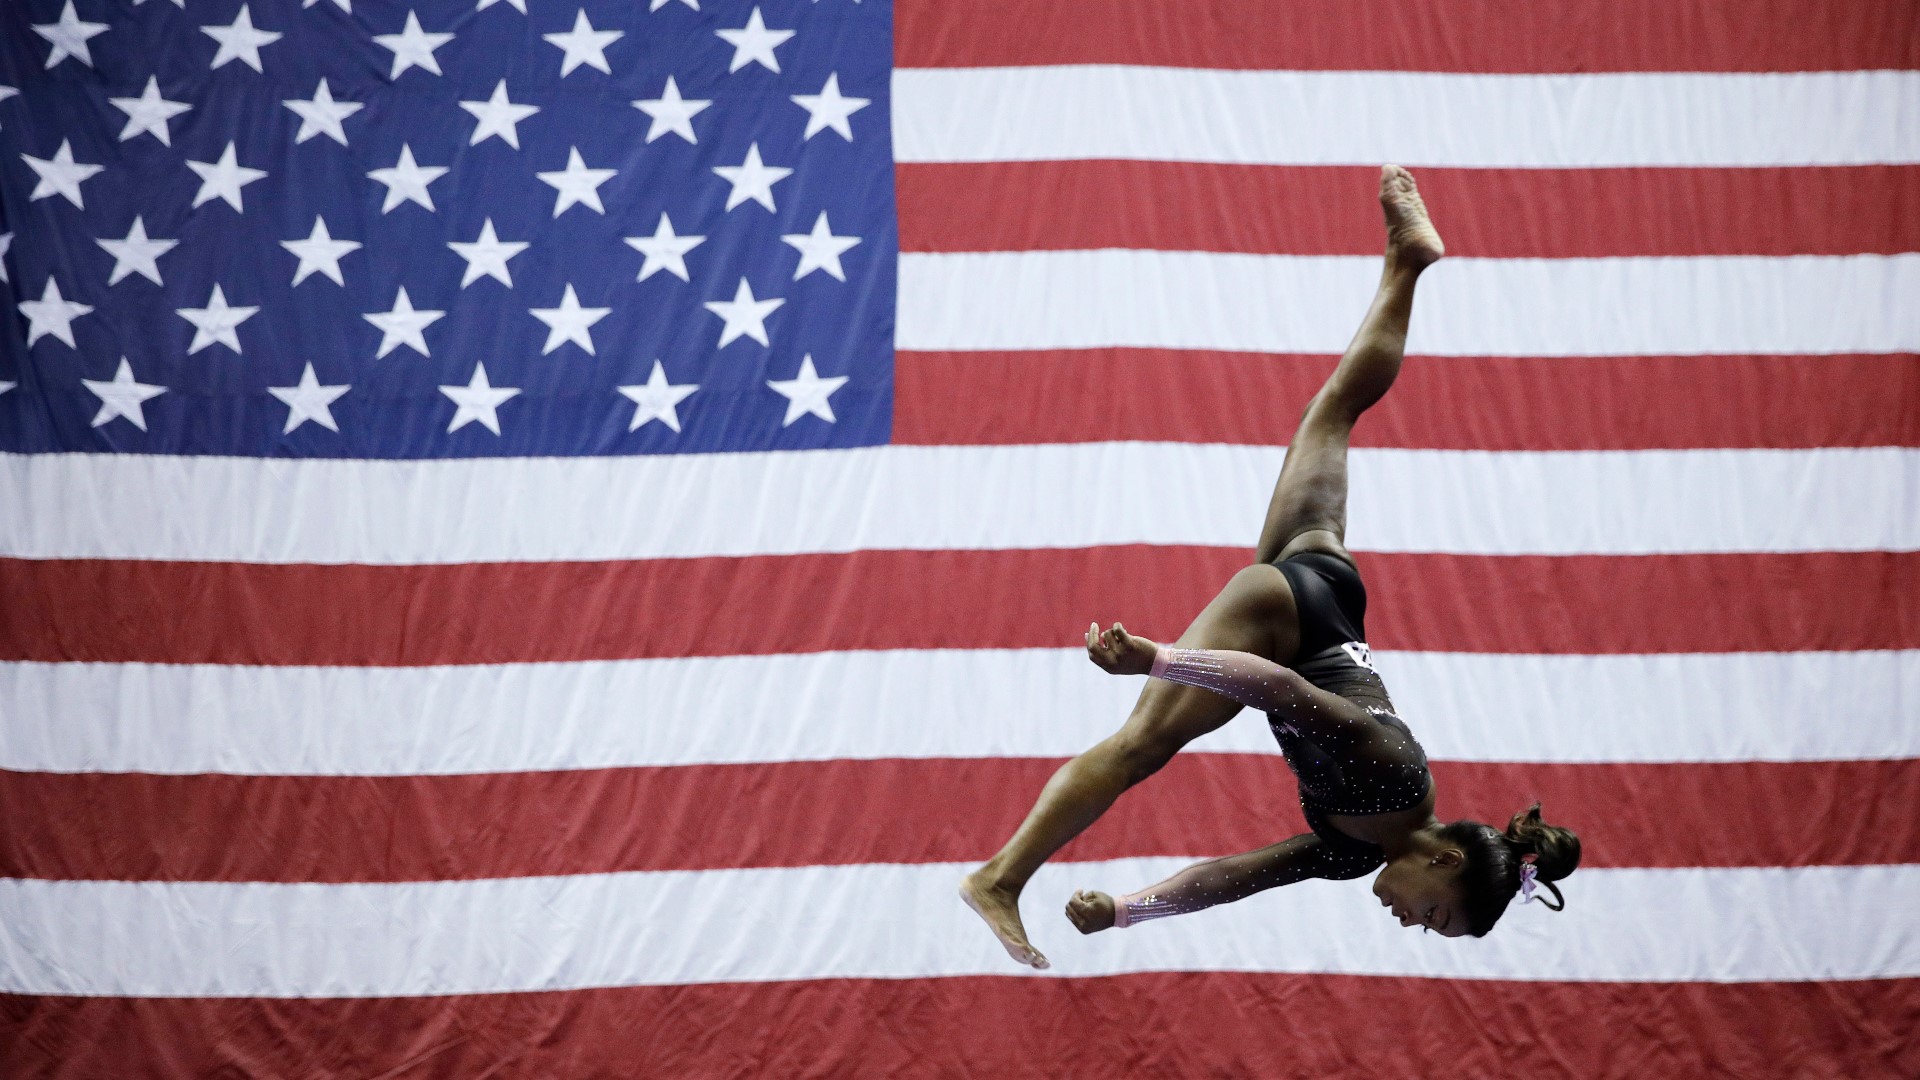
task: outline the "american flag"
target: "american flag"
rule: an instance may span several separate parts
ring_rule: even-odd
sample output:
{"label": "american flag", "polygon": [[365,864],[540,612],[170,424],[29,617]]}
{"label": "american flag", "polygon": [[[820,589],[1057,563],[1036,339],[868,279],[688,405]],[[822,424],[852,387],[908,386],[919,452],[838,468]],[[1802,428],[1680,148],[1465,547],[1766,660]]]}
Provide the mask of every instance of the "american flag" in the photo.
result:
{"label": "american flag", "polygon": [[[0,262],[11,320],[0,364],[0,1076],[1920,1076],[1920,65],[1920,10],[1908,0],[1300,1],[974,0],[17,0],[0,8]],[[1040,872],[1024,908],[1052,972],[1019,970],[953,894],[959,875],[1005,840],[1055,766],[1118,726],[1140,684],[1095,671],[1076,644],[1089,618],[1171,638],[1249,555],[1287,437],[1372,295],[1382,238],[1373,185],[1384,160],[1413,168],[1451,255],[1423,279],[1402,380],[1357,431],[1349,539],[1369,584],[1375,661],[1434,761],[1443,815],[1498,821],[1535,796],[1586,844],[1564,915],[1517,907],[1486,940],[1406,935],[1354,883],[1307,882],[1196,915],[1081,939],[1056,913],[1071,888],[1136,889],[1187,863],[1302,832],[1291,781],[1263,725],[1242,719],[1188,749]]]}

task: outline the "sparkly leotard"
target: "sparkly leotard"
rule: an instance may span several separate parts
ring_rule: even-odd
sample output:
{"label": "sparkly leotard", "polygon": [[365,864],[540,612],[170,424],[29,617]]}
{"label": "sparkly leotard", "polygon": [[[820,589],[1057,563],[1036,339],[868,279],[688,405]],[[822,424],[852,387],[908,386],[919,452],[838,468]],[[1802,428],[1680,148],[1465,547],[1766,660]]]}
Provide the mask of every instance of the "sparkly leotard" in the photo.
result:
{"label": "sparkly leotard", "polygon": [[1269,723],[1298,782],[1302,810],[1310,828],[1331,851],[1320,877],[1345,878],[1361,876],[1385,862],[1380,848],[1337,831],[1326,819],[1327,814],[1356,815],[1399,812],[1420,805],[1432,785],[1425,754],[1406,724],[1395,713],[1381,676],[1374,670],[1364,628],[1367,595],[1357,570],[1350,561],[1325,552],[1304,552],[1276,565],[1292,586],[1302,639],[1292,669],[1313,685],[1357,703],[1379,723],[1376,729],[1346,746],[1326,746],[1304,736],[1280,718],[1269,715]]}
{"label": "sparkly leotard", "polygon": [[[1294,875],[1344,880],[1365,875],[1386,861],[1379,846],[1348,836],[1333,826],[1327,815],[1357,816],[1397,812],[1419,806],[1432,785],[1424,751],[1394,710],[1380,676],[1373,669],[1364,634],[1365,592],[1355,568],[1343,558],[1311,551],[1276,564],[1293,587],[1302,641],[1291,670],[1311,684],[1359,705],[1374,722],[1362,725],[1315,726],[1319,734],[1310,736],[1276,708],[1291,697],[1278,665],[1250,654],[1161,648],[1154,664],[1154,676],[1210,689],[1246,704],[1267,709],[1270,726],[1297,781],[1303,814],[1315,837],[1303,839],[1289,865]],[[1197,909],[1176,899],[1179,877],[1148,890],[1116,899],[1117,926]]]}

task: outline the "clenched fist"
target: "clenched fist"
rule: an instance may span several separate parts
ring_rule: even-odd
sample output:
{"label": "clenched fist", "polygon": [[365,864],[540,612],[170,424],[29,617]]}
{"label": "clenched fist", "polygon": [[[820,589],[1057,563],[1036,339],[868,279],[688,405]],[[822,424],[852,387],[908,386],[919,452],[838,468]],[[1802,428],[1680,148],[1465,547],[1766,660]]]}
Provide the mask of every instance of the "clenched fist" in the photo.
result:
{"label": "clenched fist", "polygon": [[1066,916],[1082,934],[1089,934],[1110,928],[1114,925],[1115,917],[1114,899],[1109,895],[1098,891],[1082,890],[1071,896],[1066,908]]}
{"label": "clenched fist", "polygon": [[1155,642],[1128,634],[1122,625],[1116,621],[1110,630],[1101,631],[1096,623],[1091,624],[1087,636],[1088,657],[1106,672],[1117,674],[1146,674],[1150,672],[1157,648]]}

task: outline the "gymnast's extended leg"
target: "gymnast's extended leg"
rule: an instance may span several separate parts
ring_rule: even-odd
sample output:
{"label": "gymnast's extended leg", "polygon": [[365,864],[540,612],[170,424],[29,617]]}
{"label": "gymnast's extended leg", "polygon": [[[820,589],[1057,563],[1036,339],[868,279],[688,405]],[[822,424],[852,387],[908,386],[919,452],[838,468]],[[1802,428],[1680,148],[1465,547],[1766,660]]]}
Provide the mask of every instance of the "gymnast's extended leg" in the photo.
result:
{"label": "gymnast's extended leg", "polygon": [[[1287,454],[1258,544],[1258,564],[1239,571],[1174,644],[1180,647],[1246,651],[1288,664],[1298,650],[1299,632],[1291,591],[1272,561],[1305,550],[1327,550],[1343,555],[1347,444],[1354,420],[1387,391],[1400,367],[1417,275],[1444,253],[1408,173],[1391,165],[1383,173],[1380,193],[1389,233],[1386,263],[1377,295],[1340,364],[1308,407]],[[1029,815],[1000,851],[961,882],[961,896],[984,919],[1014,960],[1043,969],[1049,962],[1028,941],[1018,910],[1019,893],[1045,860],[1104,813],[1125,790],[1154,773],[1191,740],[1220,727],[1239,711],[1238,704],[1203,689],[1150,679],[1121,730],[1061,767],[1045,786]]]}

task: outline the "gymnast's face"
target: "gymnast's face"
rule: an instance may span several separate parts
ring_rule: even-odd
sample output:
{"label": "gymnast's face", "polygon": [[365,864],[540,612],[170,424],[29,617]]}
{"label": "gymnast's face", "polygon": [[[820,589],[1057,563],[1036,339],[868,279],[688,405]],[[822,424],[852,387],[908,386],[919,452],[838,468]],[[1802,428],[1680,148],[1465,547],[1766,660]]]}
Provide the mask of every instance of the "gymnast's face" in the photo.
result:
{"label": "gymnast's face", "polygon": [[1458,849],[1446,848],[1431,854],[1411,854],[1391,862],[1379,872],[1372,887],[1376,897],[1404,927],[1422,929],[1450,937],[1466,936],[1469,931],[1463,891],[1458,880],[1465,857]]}

